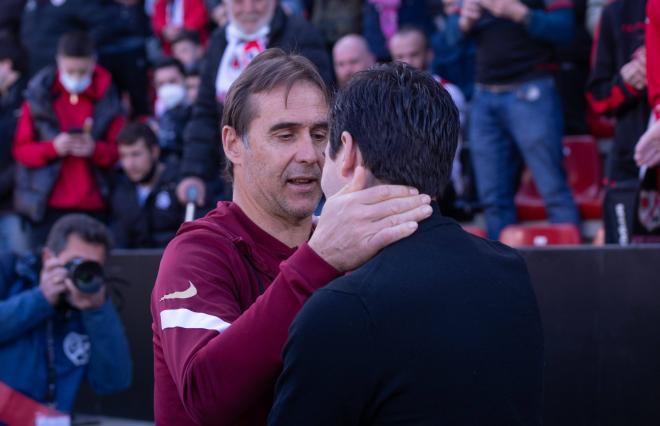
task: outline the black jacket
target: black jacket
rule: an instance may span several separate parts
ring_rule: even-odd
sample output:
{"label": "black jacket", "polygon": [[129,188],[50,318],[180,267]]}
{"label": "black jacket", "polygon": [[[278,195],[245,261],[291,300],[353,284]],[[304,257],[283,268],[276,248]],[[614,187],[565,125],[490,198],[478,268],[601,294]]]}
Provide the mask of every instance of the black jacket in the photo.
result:
{"label": "black jacket", "polygon": [[10,210],[12,205],[12,194],[14,186],[14,166],[15,162],[13,158],[12,151],[14,136],[23,100],[23,93],[27,84],[26,78],[21,78],[12,86],[4,96],[0,97],[0,211]]}
{"label": "black jacket", "polygon": [[19,32],[21,19],[21,16],[26,0],[3,0],[0,9],[0,35],[10,35],[16,38],[19,36]]}
{"label": "black jacket", "polygon": [[140,206],[137,197],[137,187],[125,174],[121,173],[117,177],[115,189],[112,198],[112,228],[116,246],[120,248],[163,248],[172,239],[184,219],[185,209],[177,200],[175,192],[178,179],[178,171],[173,167],[166,167],[146,200],[144,205]]}
{"label": "black jacket", "polygon": [[61,5],[56,6],[49,0],[27,0],[21,23],[21,35],[22,41],[30,55],[30,75],[33,75],[46,66],[54,63],[57,44],[60,36],[70,31],[77,30],[87,31],[94,40],[98,48],[102,48],[106,44],[130,31],[129,22],[120,18],[119,8],[114,7],[114,0],[60,0]]}
{"label": "black jacket", "polygon": [[166,162],[179,164],[181,159],[183,148],[183,135],[186,125],[190,119],[192,107],[187,105],[179,105],[165,112],[158,120],[158,138],[161,149],[161,158]]}
{"label": "black jacket", "polygon": [[[36,168],[30,168],[17,163],[15,167],[15,180],[14,203],[15,210],[35,222],[40,222],[45,216],[49,196],[61,170],[62,160],[57,160],[44,167]],[[29,105],[35,129],[39,140],[53,140],[60,132],[59,121],[53,108],[53,89],[57,71],[56,67],[46,67],[30,80],[25,94],[25,98]],[[91,135],[94,140],[102,140],[114,119],[123,113],[120,97],[115,87],[111,84],[103,95],[94,105],[93,120]],[[92,166],[93,173],[101,196],[107,200],[110,195],[111,179],[108,175],[108,171]]]}
{"label": "black jacket", "polygon": [[[646,0],[617,0],[605,7],[602,13],[599,32],[595,44],[596,48],[592,70],[588,86],[588,98],[592,107],[597,113],[615,116],[617,121],[613,145],[608,160],[606,171],[608,178],[614,181],[637,179],[638,170],[633,157],[635,145],[647,127],[651,109],[648,103],[646,90],[638,91],[624,83],[620,72],[621,68],[632,59],[635,51],[644,45],[644,37]],[[648,56],[658,52],[647,52]]]}
{"label": "black jacket", "polygon": [[541,425],[543,353],[543,336],[538,308],[525,263],[516,251],[499,243],[472,236],[451,220],[441,216],[436,206],[432,217],[422,222],[416,233],[384,250],[361,268],[332,282],[312,295],[292,324],[284,351],[283,371],[278,382],[275,400],[268,425],[299,425],[312,423],[317,426],[380,425]]}
{"label": "black jacket", "polygon": [[[226,46],[225,28],[220,28],[213,33],[208,47],[205,66],[202,72],[199,94],[193,108],[192,118],[186,128],[184,135],[183,161],[181,171],[182,176],[197,176],[207,180],[217,179],[221,164],[220,123],[222,106],[217,102],[215,84],[219,65]],[[288,52],[296,52],[310,59],[316,66],[327,84],[331,83],[332,73],[330,59],[324,47],[324,42],[316,29],[301,17],[287,15],[278,6],[270,24],[271,30],[267,46],[280,48]]]}

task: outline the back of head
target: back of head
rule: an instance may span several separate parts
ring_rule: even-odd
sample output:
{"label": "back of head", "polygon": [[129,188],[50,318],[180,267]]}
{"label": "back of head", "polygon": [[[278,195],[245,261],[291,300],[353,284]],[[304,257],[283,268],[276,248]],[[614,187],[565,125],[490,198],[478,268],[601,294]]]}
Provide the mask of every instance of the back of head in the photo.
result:
{"label": "back of head", "polygon": [[70,236],[75,235],[85,242],[91,244],[103,246],[107,250],[111,249],[112,242],[110,234],[106,226],[98,220],[84,214],[69,214],[57,220],[49,232],[46,244],[46,248],[56,255],[66,249]]}
{"label": "back of head", "polygon": [[61,57],[74,58],[90,58],[95,56],[95,45],[93,41],[87,33],[82,31],[75,31],[64,34],[60,37],[57,48],[57,55]]}
{"label": "back of head", "polygon": [[361,152],[365,167],[379,180],[386,183],[410,185],[433,197],[439,198],[450,178],[453,159],[457,148],[460,127],[458,111],[449,94],[428,74],[401,63],[379,65],[369,70],[355,74],[345,89],[338,94],[330,118],[329,156],[334,159],[341,146],[341,134],[345,131],[351,134]]}

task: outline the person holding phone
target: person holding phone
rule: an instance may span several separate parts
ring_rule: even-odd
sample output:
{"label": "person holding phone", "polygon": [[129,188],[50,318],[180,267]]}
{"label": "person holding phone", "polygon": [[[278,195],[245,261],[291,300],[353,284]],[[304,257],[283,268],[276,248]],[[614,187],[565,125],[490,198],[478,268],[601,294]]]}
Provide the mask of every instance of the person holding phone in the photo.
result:
{"label": "person holding phone", "polygon": [[57,67],[47,67],[30,80],[17,129],[13,150],[17,162],[15,199],[15,210],[33,222],[33,244],[43,243],[50,227],[57,219],[68,213],[83,212],[104,220],[109,198],[109,174],[118,157],[115,139],[124,123],[120,99],[108,72],[96,64],[95,46],[87,33],[76,32],[63,35],[59,42],[57,57]]}

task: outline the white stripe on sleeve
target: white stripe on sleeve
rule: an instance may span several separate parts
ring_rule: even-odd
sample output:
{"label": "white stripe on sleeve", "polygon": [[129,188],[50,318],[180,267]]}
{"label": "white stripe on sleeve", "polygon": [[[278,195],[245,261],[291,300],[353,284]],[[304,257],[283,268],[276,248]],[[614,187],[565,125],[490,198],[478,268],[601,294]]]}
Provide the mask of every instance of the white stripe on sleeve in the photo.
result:
{"label": "white stripe on sleeve", "polygon": [[178,327],[192,329],[200,329],[215,330],[221,333],[228,328],[230,324],[215,316],[203,313],[196,312],[186,309],[172,309],[168,310],[164,310],[160,312],[161,326],[161,330]]}

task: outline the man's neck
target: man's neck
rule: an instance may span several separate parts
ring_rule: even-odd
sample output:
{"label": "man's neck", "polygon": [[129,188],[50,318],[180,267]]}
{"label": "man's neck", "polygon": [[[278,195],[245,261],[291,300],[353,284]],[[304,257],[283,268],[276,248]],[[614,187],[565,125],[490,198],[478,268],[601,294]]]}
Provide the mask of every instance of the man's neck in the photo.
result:
{"label": "man's neck", "polygon": [[284,244],[291,248],[299,246],[308,241],[311,234],[312,226],[312,216],[301,220],[277,216],[268,212],[240,191],[235,190],[233,196],[233,202],[238,205],[249,219],[266,232]]}

